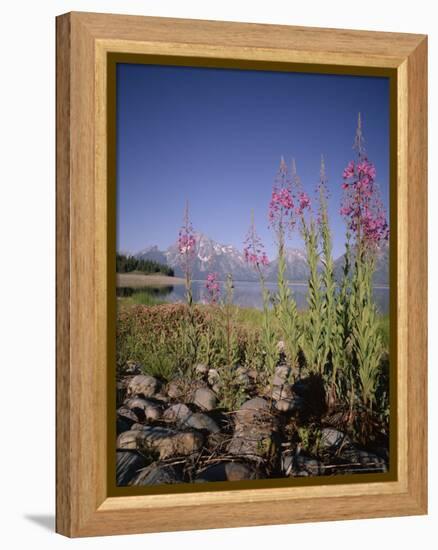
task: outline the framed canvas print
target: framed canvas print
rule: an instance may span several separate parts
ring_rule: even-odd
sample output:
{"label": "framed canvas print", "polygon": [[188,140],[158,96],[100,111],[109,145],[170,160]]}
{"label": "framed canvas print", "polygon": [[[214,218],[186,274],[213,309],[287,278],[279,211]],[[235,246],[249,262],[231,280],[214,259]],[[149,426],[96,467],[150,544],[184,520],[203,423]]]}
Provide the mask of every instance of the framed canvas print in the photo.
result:
{"label": "framed canvas print", "polygon": [[80,536],[268,524],[427,513],[426,318],[427,282],[426,218],[427,194],[427,45],[426,36],[82,13],[70,13],[57,18],[57,531],[68,536]]}

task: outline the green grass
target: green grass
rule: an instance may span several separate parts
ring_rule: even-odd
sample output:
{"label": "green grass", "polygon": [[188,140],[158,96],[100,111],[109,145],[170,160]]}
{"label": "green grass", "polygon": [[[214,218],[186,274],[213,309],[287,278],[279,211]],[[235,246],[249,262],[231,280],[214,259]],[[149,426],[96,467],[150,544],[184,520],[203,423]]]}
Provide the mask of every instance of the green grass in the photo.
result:
{"label": "green grass", "polygon": [[143,292],[134,292],[131,296],[127,297],[118,298],[118,304],[123,307],[137,305],[141,305],[150,306],[159,305],[167,303],[159,298],[148,292]]}
{"label": "green grass", "polygon": [[389,351],[390,339],[390,326],[389,315],[382,315],[379,319],[379,329],[381,334],[383,347],[387,350]]}

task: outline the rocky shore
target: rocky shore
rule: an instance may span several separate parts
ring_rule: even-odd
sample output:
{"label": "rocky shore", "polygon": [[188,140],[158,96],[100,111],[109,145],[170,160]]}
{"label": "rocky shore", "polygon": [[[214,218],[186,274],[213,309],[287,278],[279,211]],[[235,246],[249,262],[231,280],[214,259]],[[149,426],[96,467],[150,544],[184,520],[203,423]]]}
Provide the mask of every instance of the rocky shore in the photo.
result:
{"label": "rocky shore", "polygon": [[195,380],[177,378],[166,384],[152,376],[143,374],[141,365],[130,362],[118,373],[117,390],[117,439],[116,480],[118,486],[145,486],[175,483],[195,483],[293,477],[340,475],[356,473],[379,473],[388,471],[388,446],[375,441],[371,448],[358,445],[344,428],[342,412],[326,412],[323,390],[315,377],[301,378],[286,366],[277,367],[272,385],[261,392],[257,383],[257,371],[236,366],[234,376],[244,388],[249,397],[237,410],[231,411],[219,407],[217,392],[220,379],[217,370],[197,364]]}

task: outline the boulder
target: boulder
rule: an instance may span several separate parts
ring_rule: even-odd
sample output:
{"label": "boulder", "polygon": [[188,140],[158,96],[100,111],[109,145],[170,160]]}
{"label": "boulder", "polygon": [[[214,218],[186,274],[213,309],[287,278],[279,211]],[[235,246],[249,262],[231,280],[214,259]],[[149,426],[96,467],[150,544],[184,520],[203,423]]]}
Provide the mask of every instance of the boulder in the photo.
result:
{"label": "boulder", "polygon": [[217,402],[217,397],[211,389],[207,388],[199,388],[194,392],[193,402],[199,407],[204,410],[209,411],[213,410],[216,406]]}
{"label": "boulder", "polygon": [[117,409],[117,418],[120,418],[132,425],[132,423],[138,422],[143,419],[137,412],[131,409],[125,405],[123,405]]}
{"label": "boulder", "polygon": [[245,425],[252,424],[255,422],[264,422],[271,417],[270,412],[270,407],[268,401],[260,397],[255,397],[245,402],[235,414],[236,425]]}
{"label": "boulder", "polygon": [[323,463],[317,459],[302,455],[295,456],[288,454],[282,456],[281,465],[282,471],[284,475],[294,477],[302,477],[323,475],[325,472],[325,467]]}
{"label": "boulder", "polygon": [[180,469],[169,465],[162,465],[152,464],[151,466],[139,472],[137,476],[133,478],[130,484],[132,486],[146,486],[179,483],[183,481]]}
{"label": "boulder", "polygon": [[172,399],[181,399],[184,395],[185,391],[184,387],[184,383],[180,380],[172,380],[167,386],[167,395]]}
{"label": "boulder", "polygon": [[302,455],[298,455],[295,459],[295,467],[298,472],[303,471],[308,472],[309,475],[313,476],[324,475],[325,471],[324,464],[320,461],[314,458],[309,457]]}
{"label": "boulder", "polygon": [[163,420],[174,423],[181,423],[188,417],[192,414],[191,410],[185,404],[179,403],[171,406],[164,411],[163,416]]}
{"label": "boulder", "polygon": [[207,415],[203,413],[192,413],[182,422],[181,426],[185,428],[193,428],[201,431],[205,431],[211,433],[217,433],[221,430],[214,420]]}
{"label": "boulder", "polygon": [[158,420],[161,416],[162,412],[160,407],[155,403],[149,400],[138,397],[134,397],[126,400],[124,404],[132,411],[142,411],[145,419],[149,421],[153,421]]}
{"label": "boulder", "polygon": [[342,459],[347,460],[351,463],[351,468],[346,468],[350,471],[359,471],[363,473],[377,473],[386,472],[388,469],[388,463],[382,458],[374,453],[351,446],[343,450],[340,455]]}
{"label": "boulder", "polygon": [[274,434],[277,422],[270,411],[269,403],[263,398],[257,397],[246,401],[235,414],[235,429],[231,440],[228,447],[228,453],[235,455],[247,456],[249,458],[262,458],[272,453],[275,441]]}
{"label": "boulder", "polygon": [[208,383],[212,386],[213,386],[220,383],[220,376],[218,370],[216,369],[211,368],[208,372]]}
{"label": "boulder", "polygon": [[139,470],[147,465],[146,459],[137,452],[127,451],[117,451],[116,456],[116,482],[117,486],[123,486],[128,485],[131,480],[136,476]]}
{"label": "boulder", "polygon": [[276,386],[281,386],[286,383],[288,382],[291,371],[290,367],[283,365],[281,366],[276,367],[274,376],[273,381],[273,385]]}
{"label": "boulder", "polygon": [[301,398],[297,396],[292,396],[291,398],[283,399],[278,400],[275,404],[275,408],[280,412],[292,412],[301,410],[303,407],[303,402]]}
{"label": "boulder", "polygon": [[209,371],[209,367],[207,365],[201,364],[199,364],[195,366],[195,373],[200,376],[203,377],[207,375]]}
{"label": "boulder", "polygon": [[128,360],[125,365],[123,370],[125,374],[130,375],[138,375],[142,373],[143,367],[140,363],[137,362],[132,360]]}
{"label": "boulder", "polygon": [[199,432],[195,431],[177,431],[162,427],[152,426],[144,426],[143,429],[132,430],[120,434],[117,439],[117,449],[133,449],[157,452],[161,459],[178,456],[186,456],[194,453],[201,449],[204,441],[203,435]]}
{"label": "boulder", "polygon": [[341,431],[330,427],[326,427],[321,430],[321,436],[319,442],[319,449],[335,449],[339,448],[343,444],[350,444],[350,440],[348,436]]}
{"label": "boulder", "polygon": [[135,396],[135,395],[147,397],[152,397],[158,392],[160,384],[158,380],[152,376],[148,375],[137,375],[132,378],[129,383],[127,390],[127,395],[130,396]]}
{"label": "boulder", "polygon": [[198,474],[195,480],[196,483],[222,481],[232,481],[251,480],[257,477],[256,472],[254,468],[244,463],[236,462],[221,462],[208,467],[200,472]]}
{"label": "boulder", "polygon": [[274,386],[273,389],[272,394],[272,398],[277,401],[284,399],[290,399],[292,398],[294,394],[292,388],[292,386],[288,384],[281,384],[283,385]]}

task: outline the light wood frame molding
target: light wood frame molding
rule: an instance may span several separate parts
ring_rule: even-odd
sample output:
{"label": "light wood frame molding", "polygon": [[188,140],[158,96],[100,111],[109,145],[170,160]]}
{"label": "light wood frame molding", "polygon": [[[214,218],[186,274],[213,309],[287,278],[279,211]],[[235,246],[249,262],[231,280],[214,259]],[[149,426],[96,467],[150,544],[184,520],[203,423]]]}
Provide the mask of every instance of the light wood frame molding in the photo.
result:
{"label": "light wood frame molding", "polygon": [[[57,413],[57,500],[56,531],[70,537],[167,531],[422,514],[427,512],[427,37],[422,35],[340,30],[73,12],[57,17]],[[396,481],[190,493],[107,497],[106,387],[107,251],[106,60],[110,52],[274,62],[395,69],[397,77],[397,344],[397,443],[398,461]]]}

